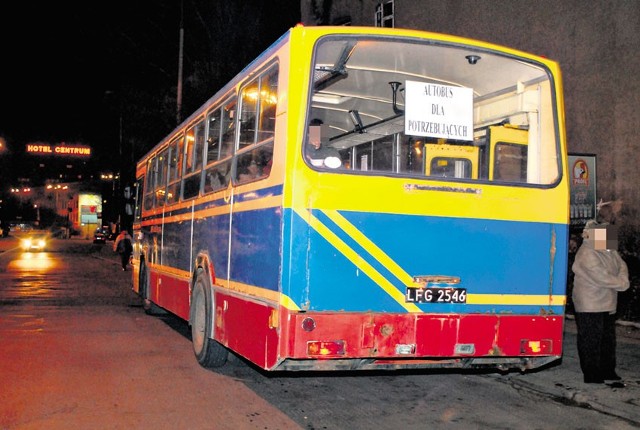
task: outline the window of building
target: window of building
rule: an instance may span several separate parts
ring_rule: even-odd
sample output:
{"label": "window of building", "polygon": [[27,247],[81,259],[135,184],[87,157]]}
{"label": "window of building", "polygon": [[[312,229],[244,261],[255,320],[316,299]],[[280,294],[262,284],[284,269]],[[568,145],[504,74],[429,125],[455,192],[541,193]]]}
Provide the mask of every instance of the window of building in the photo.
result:
{"label": "window of building", "polygon": [[394,1],[392,0],[377,3],[375,13],[375,27],[383,27],[394,28]]}

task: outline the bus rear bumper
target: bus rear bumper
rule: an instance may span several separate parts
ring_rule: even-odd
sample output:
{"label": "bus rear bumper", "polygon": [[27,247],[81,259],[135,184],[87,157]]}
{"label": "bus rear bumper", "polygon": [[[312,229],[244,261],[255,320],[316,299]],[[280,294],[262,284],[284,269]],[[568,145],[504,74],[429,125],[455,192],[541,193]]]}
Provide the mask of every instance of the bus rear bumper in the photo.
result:
{"label": "bus rear bumper", "polygon": [[479,369],[493,370],[501,372],[517,371],[524,372],[541,367],[559,360],[562,356],[546,356],[542,357],[528,357],[524,358],[514,357],[495,357],[487,358],[483,357],[469,358],[437,358],[427,359],[423,358],[389,359],[331,359],[323,360],[287,359],[282,361],[272,370],[277,371],[362,371],[371,370],[392,371],[406,369]]}
{"label": "bus rear bumper", "polygon": [[524,371],[538,368],[560,359],[562,355],[563,315],[553,315],[413,314],[312,313],[291,313],[284,347],[277,364],[273,370],[354,370],[428,368],[443,368],[470,369],[491,368],[501,371],[513,369]]}

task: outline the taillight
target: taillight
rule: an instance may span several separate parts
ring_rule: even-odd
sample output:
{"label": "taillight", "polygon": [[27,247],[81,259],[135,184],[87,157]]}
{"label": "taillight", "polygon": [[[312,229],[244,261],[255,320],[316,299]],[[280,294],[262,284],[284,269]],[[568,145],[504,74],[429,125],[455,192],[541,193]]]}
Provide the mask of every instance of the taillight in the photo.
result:
{"label": "taillight", "polygon": [[307,317],[302,322],[302,327],[306,332],[310,332],[314,330],[316,326],[316,324],[313,318]]}
{"label": "taillight", "polygon": [[536,355],[537,354],[550,354],[552,350],[552,340],[548,339],[533,340],[527,339],[522,339],[521,342],[520,353],[529,355],[530,354]]}
{"label": "taillight", "polygon": [[307,356],[322,358],[320,357],[330,357],[343,356],[345,353],[345,340],[335,340],[333,341],[311,341],[307,342]]}

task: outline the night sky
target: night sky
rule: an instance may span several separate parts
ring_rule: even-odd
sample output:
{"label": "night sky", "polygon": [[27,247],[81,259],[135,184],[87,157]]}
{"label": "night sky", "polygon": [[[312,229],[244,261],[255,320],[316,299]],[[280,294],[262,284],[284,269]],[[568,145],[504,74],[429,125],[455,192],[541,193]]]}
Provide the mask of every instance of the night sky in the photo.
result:
{"label": "night sky", "polygon": [[[176,126],[176,94],[181,0],[135,1],[116,0],[108,2],[4,2],[0,8],[0,43],[2,47],[0,134],[16,157],[27,143],[40,142],[55,144],[62,142],[92,146],[95,156],[108,164],[117,164],[120,132],[123,138],[122,149],[127,161],[141,156]],[[226,0],[212,1],[184,0],[183,119],[191,113],[261,52],[300,20],[299,0]]]}

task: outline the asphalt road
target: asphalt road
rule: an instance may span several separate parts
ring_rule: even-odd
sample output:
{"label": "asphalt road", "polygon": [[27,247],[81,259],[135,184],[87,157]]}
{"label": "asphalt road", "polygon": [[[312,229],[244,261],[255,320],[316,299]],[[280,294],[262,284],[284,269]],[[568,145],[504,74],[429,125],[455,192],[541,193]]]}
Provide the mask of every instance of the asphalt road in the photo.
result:
{"label": "asphalt road", "polygon": [[171,315],[156,317],[145,315],[138,297],[130,291],[130,272],[121,272],[117,258],[106,245],[94,245],[88,240],[54,241],[44,253],[24,253],[13,249],[7,239],[0,239],[0,429],[353,429],[627,429],[640,427],[640,374],[638,368],[640,345],[635,327],[620,327],[618,371],[625,377],[624,387],[583,385],[576,357],[574,327],[570,319],[567,323],[563,362],[534,373],[509,375],[449,372],[264,373],[235,356],[225,367],[213,371],[201,368],[193,357],[187,324]]}
{"label": "asphalt road", "polygon": [[0,259],[0,429],[279,429],[298,428],[295,422],[238,380],[203,369],[195,361],[184,325],[174,327],[177,320],[149,317],[143,312],[139,298],[130,290],[130,272],[122,272],[116,256],[87,241],[55,241],[44,253],[3,252]]}

